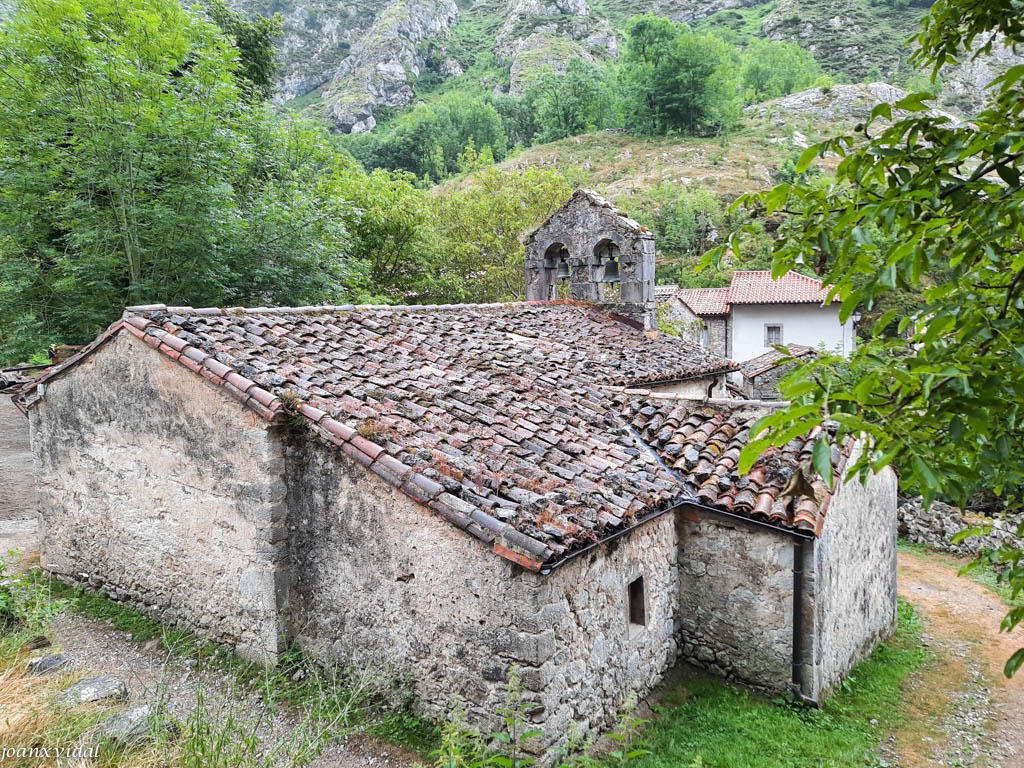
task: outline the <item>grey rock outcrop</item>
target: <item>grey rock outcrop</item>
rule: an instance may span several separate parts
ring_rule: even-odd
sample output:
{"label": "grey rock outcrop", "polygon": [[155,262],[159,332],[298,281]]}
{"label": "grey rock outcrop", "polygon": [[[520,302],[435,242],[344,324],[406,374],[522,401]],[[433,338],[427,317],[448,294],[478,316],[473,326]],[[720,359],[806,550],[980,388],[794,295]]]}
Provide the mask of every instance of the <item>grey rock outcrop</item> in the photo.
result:
{"label": "grey rock outcrop", "polygon": [[[780,112],[797,115],[808,115],[820,120],[835,121],[862,121],[867,119],[874,107],[881,103],[895,104],[907,95],[906,90],[884,83],[835,85],[828,89],[814,88],[803,91],[766,103],[753,105],[745,109],[745,113],[759,116]],[[932,114],[946,116],[955,121],[959,121],[958,116],[939,110],[932,110]],[[910,114],[894,110],[893,118]]]}
{"label": "grey rock outcrop", "polygon": [[[927,510],[923,508],[922,499],[919,497],[902,501],[898,508],[899,533],[904,539],[959,556],[973,556],[983,549],[994,549],[1008,544],[1020,548],[1021,541],[1016,534],[1017,528],[1024,519],[1024,515],[1013,515],[1000,518],[989,518],[978,516],[942,502],[934,502]],[[960,542],[953,542],[954,537],[963,530],[979,526],[991,526],[990,532],[981,536],[971,536]]]}
{"label": "grey rock outcrop", "polygon": [[127,746],[139,743],[155,731],[157,724],[156,718],[157,710],[152,704],[145,704],[116,714],[105,722],[99,732],[99,741],[104,742],[115,742],[120,745]]}
{"label": "grey rock outcrop", "polygon": [[326,103],[326,115],[341,132],[358,133],[371,130],[376,124],[372,111],[378,106],[399,107],[410,104],[414,95],[410,83],[411,78],[418,75],[425,63],[420,46],[425,40],[447,38],[460,13],[454,0],[396,0],[381,13],[338,68],[323,97]]}
{"label": "grey rock outcrop", "polygon": [[985,94],[990,83],[1013,66],[1024,64],[1024,53],[1015,52],[1000,39],[994,43],[991,53],[982,55],[975,58],[963,57],[960,63],[952,67],[945,67],[941,73],[943,86],[940,98],[943,104],[963,114],[971,115],[979,111],[983,106]]}
{"label": "grey rock outcrop", "polygon": [[102,675],[84,679],[63,691],[56,698],[57,703],[65,706],[72,707],[82,704],[103,701],[128,701],[128,689],[125,682],[115,677]]}
{"label": "grey rock outcrop", "polygon": [[62,654],[48,654],[28,661],[28,669],[31,674],[38,676],[42,676],[68,670],[73,666],[71,660]]}

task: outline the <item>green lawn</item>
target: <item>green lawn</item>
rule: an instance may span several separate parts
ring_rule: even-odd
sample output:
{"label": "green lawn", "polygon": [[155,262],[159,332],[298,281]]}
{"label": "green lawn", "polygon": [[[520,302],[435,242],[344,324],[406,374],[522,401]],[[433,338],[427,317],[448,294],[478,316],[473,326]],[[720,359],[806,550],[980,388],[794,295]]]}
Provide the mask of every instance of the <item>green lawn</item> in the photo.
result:
{"label": "green lawn", "polygon": [[813,710],[779,699],[771,699],[729,687],[719,680],[708,678],[688,680],[667,692],[644,736],[651,754],[635,762],[637,768],[813,768],[847,768],[882,765],[876,754],[889,729],[900,723],[901,682],[929,658],[929,653],[920,644],[921,623],[910,605],[900,600],[898,633],[888,642],[878,646],[872,656],[854,669],[840,692],[827,701],[821,710]]}

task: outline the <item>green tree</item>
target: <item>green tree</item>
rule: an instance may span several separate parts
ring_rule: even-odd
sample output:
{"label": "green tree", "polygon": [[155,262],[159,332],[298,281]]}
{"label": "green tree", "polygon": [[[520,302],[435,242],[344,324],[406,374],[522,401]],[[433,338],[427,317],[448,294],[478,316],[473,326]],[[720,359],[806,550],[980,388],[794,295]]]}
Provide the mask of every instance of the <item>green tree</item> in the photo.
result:
{"label": "green tree", "polygon": [[572,58],[564,74],[557,73],[548,65],[542,67],[531,76],[524,94],[524,100],[536,109],[541,141],[547,142],[581,134],[594,129],[606,127],[616,123],[615,106],[603,74],[599,68],[578,58]]}
{"label": "green tree", "polygon": [[747,103],[754,103],[783,96],[810,88],[823,72],[811,53],[794,43],[777,42],[765,39],[753,39],[743,53],[740,78]]}
{"label": "green tree", "polygon": [[350,250],[351,257],[365,266],[366,282],[363,290],[376,300],[398,303],[421,303],[427,301],[439,301],[453,292],[453,287],[445,281],[442,253],[438,246],[433,224],[431,192],[415,187],[415,177],[407,172],[392,172],[377,170],[367,174],[360,168],[352,167],[340,175],[334,192],[351,202],[346,220],[352,240]]}
{"label": "green tree", "polygon": [[429,104],[421,104],[396,119],[385,131],[365,137],[359,136],[344,140],[345,144],[366,167],[408,171],[420,177],[438,181],[458,172],[458,159],[464,148],[470,144],[480,149],[489,148],[493,157],[499,160],[505,156],[508,141],[501,115],[486,99],[459,92],[453,92],[442,96]]}
{"label": "green tree", "polygon": [[490,302],[522,299],[524,292],[524,251],[519,237],[544,222],[571,194],[572,188],[557,171],[537,169],[506,171],[492,165],[478,170],[457,186],[449,185],[439,190],[434,199],[434,216],[440,240],[439,246],[445,255],[444,278],[454,291],[448,301]]}
{"label": "green tree", "polygon": [[726,131],[740,118],[742,101],[737,90],[738,55],[731,46],[713,35],[695,33],[687,26],[657,16],[643,15],[630,20],[626,28],[626,42],[620,73],[627,126],[640,133],[651,135],[678,133],[686,135],[713,135]]}
{"label": "green tree", "polygon": [[[787,381],[782,393],[793,405],[765,421],[771,435],[752,443],[742,462],[747,467],[758,450],[828,419],[839,425],[836,440],[848,435],[863,435],[867,448],[854,470],[875,470],[897,462],[904,490],[920,492],[928,502],[940,498],[963,504],[978,489],[988,489],[1011,505],[1020,505],[1024,474],[1020,458],[1024,453],[1024,266],[1024,65],[1017,65],[993,82],[986,108],[972,123],[959,124],[927,110],[927,94],[913,94],[892,106],[879,104],[862,135],[837,137],[807,150],[797,172],[818,156],[836,152],[841,158],[833,185],[783,185],[745,202],[770,213],[792,213],[774,250],[774,273],[813,269],[834,287],[844,321],[861,306],[869,310],[898,289],[922,295],[922,305],[899,322],[910,343],[887,333],[899,309],[881,315],[851,359],[854,386],[828,378],[822,370],[834,361],[823,357]],[[1000,37],[1017,44],[1024,42],[1024,15],[1017,0],[938,0],[926,18],[913,62],[933,70],[958,58],[983,56]],[[1024,586],[1024,560],[1019,549],[1006,548],[992,557],[1006,566],[1001,577],[1018,593]],[[1024,619],[1024,608],[1013,608],[1002,624],[1007,631]],[[1007,676],[1024,664],[1024,648],[1006,663]],[[828,458],[827,434],[814,456]]]}
{"label": "green tree", "polygon": [[174,0],[24,0],[0,39],[0,359],[22,358],[49,341],[85,342],[113,319],[127,303],[239,304],[244,300],[286,303],[313,301],[342,292],[349,274],[341,255],[346,243],[343,219],[319,175],[333,161],[322,133],[273,122],[262,107],[247,105],[235,80],[237,53],[215,26],[186,11]]}
{"label": "green tree", "polygon": [[257,16],[250,20],[240,13],[232,11],[223,0],[209,0],[209,17],[233,43],[239,52],[239,66],[237,74],[245,89],[255,98],[262,101],[269,99],[273,91],[273,78],[277,71],[276,42],[283,33],[283,19],[279,13],[269,17]]}

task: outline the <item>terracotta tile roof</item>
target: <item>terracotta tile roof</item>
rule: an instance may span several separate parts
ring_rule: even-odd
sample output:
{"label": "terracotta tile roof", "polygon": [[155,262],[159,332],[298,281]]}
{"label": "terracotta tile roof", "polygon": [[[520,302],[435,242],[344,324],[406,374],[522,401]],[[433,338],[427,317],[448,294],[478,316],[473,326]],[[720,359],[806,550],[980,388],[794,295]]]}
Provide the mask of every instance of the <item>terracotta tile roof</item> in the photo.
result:
{"label": "terracotta tile roof", "polygon": [[650,382],[721,373],[736,368],[735,364],[666,335],[650,336],[585,304],[559,303],[432,307],[320,307],[268,309],[135,308],[85,351],[54,371],[61,372],[123,328],[217,385],[269,420],[294,400],[298,412],[345,453],[451,521],[495,545],[499,553],[533,567],[600,538],[674,502],[679,486],[627,429],[605,387],[612,384]]}
{"label": "terracotta tile roof", "polygon": [[[760,520],[784,528],[819,533],[831,494],[822,479],[810,469],[811,451],[822,428],[818,428],[806,437],[795,439],[781,448],[768,449],[746,475],[739,475],[737,468],[741,451],[751,437],[750,432],[756,421],[768,413],[767,403],[728,405],[721,403],[711,406],[675,398],[635,395],[627,401],[623,413],[633,428],[659,455],[683,485],[682,498],[692,498],[707,507]],[[814,494],[786,499],[782,491],[802,466],[807,472]],[[846,454],[833,447],[834,476],[841,476]]]}
{"label": "terracotta tile roof", "polygon": [[800,358],[811,354],[815,351],[810,347],[797,344],[790,344],[786,346],[788,354],[773,350],[739,364],[742,372],[748,378],[753,378],[777,367],[785,361],[790,362],[794,358]]}
{"label": "terracotta tile roof", "polygon": [[[121,332],[128,332],[211,382],[270,421],[290,410],[346,455],[457,526],[492,545],[494,552],[533,571],[688,499],[727,511],[745,513],[744,496],[708,495],[703,461],[715,456],[714,472],[739,450],[749,431],[749,419],[722,401],[692,411],[700,417],[689,428],[692,403],[611,385],[723,372],[736,366],[668,336],[650,336],[581,303],[556,302],[435,307],[318,307],[259,309],[134,308],[71,360],[43,374],[41,383],[64,372]],[[756,466],[747,482],[752,491],[781,486],[779,474],[761,477]],[[804,451],[803,443],[795,450],[765,457],[769,466],[781,466]],[[715,437],[697,439],[696,426],[716,425]],[[21,391],[21,405],[31,407],[34,384]],[[783,527],[799,524],[770,514],[767,519]],[[696,450],[696,464],[679,467]]]}
{"label": "terracotta tile roof", "polygon": [[729,288],[702,288],[700,289],[683,289],[678,292],[677,296],[695,316],[720,315],[729,314]]}
{"label": "terracotta tile roof", "polygon": [[50,366],[45,364],[43,365],[23,365],[0,369],[0,393],[13,392],[39,377]]}
{"label": "terracotta tile roof", "polygon": [[729,291],[728,304],[735,304],[809,303],[820,304],[826,302],[831,286],[823,286],[822,281],[794,272],[789,272],[777,280],[773,280],[770,271],[735,271]]}

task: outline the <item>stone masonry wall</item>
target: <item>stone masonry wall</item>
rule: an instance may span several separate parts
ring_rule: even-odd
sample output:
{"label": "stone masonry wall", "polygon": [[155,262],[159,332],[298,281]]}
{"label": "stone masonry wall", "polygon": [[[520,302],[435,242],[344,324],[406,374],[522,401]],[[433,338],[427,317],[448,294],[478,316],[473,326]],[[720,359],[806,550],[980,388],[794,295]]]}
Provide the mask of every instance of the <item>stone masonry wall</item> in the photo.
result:
{"label": "stone masonry wall", "polygon": [[322,659],[373,669],[388,675],[408,675],[421,714],[441,717],[449,711],[455,694],[467,704],[469,721],[483,729],[492,726],[486,719],[501,704],[505,679],[511,663],[533,668],[554,655],[555,640],[550,616],[541,614],[537,595],[542,578],[491,553],[491,547],[448,522],[311,435],[291,441],[287,455],[288,504],[293,522],[289,547],[292,575],[289,623],[298,646]]}
{"label": "stone masonry wall", "polygon": [[[600,549],[582,555],[544,578],[539,593],[542,621],[553,628],[556,652],[527,678],[527,684],[538,689],[538,699],[545,709],[537,724],[548,732],[565,735],[571,720],[585,727],[599,729],[612,725],[628,691],[636,691],[641,697],[651,690],[677,656],[675,616],[678,608],[678,563],[674,514],[666,514]],[[637,577],[643,577],[646,625],[630,623],[628,587]]]}
{"label": "stone masonry wall", "polygon": [[[895,630],[897,598],[895,494],[897,482],[894,471],[887,468],[863,484],[855,477],[844,478],[827,509],[821,536],[816,543],[815,658],[815,695],[824,698],[856,662],[868,655],[876,642],[890,635]],[[855,461],[859,447],[849,461]]]}
{"label": "stone masonry wall", "polygon": [[46,568],[63,578],[85,583],[170,625],[180,625],[211,639],[237,646],[243,656],[273,660],[281,648],[277,612],[284,502],[283,457],[265,422],[204,380],[124,332],[62,376],[46,384],[46,396],[30,411],[42,532],[42,559]]}
{"label": "stone masonry wall", "polygon": [[[898,507],[899,534],[907,540],[925,545],[938,550],[965,557],[972,557],[985,548],[995,549],[1007,543],[1019,547],[1020,541],[1016,534],[1017,528],[1024,520],[1024,514],[1010,515],[994,519],[972,514],[942,502],[935,502],[925,511],[921,497],[901,500]],[[965,529],[984,525],[992,526],[990,532],[982,536],[971,536],[958,543],[952,542],[955,535]]]}
{"label": "stone masonry wall", "polygon": [[[739,522],[733,523],[694,512],[682,512],[679,518],[679,638],[681,658],[720,676],[771,689],[785,689],[790,685],[792,666],[792,636],[793,542],[791,538]],[[805,568],[811,563],[808,553]]]}
{"label": "stone masonry wall", "polygon": [[773,368],[753,378],[744,377],[744,391],[748,398],[760,400],[778,400],[780,396],[778,385],[780,380],[790,373],[796,365],[795,363],[788,363]]}
{"label": "stone masonry wall", "polygon": [[[601,550],[580,557],[547,575],[532,574],[492,553],[489,546],[442,519],[344,457],[314,440],[293,443],[288,452],[289,504],[294,525],[291,547],[293,574],[290,621],[298,644],[319,658],[409,676],[420,714],[443,717],[457,696],[466,703],[469,723],[484,730],[498,726],[493,714],[502,704],[509,667],[518,664],[535,726],[546,734],[535,746],[539,750],[564,741],[570,721],[594,728],[610,725],[628,691],[648,692],[675,658],[673,617],[676,598],[675,533],[671,515],[666,515]],[[627,584],[638,575],[644,575],[648,621],[646,627],[630,627],[626,605]]]}
{"label": "stone masonry wall", "polygon": [[728,335],[728,328],[729,326],[727,317],[714,317],[705,319],[708,332],[708,350],[725,358],[731,357],[731,344]]}

